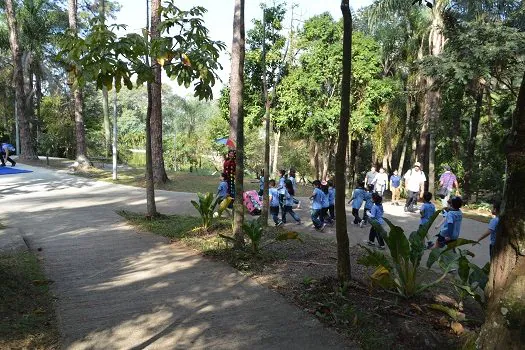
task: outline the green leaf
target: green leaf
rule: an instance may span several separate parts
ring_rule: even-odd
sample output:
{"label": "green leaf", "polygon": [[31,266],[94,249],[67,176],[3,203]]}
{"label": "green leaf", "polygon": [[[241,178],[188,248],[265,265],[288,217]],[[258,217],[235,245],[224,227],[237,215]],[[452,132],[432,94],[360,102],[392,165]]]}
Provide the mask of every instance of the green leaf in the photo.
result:
{"label": "green leaf", "polygon": [[392,270],[392,265],[384,254],[361,245],[358,245],[362,248],[368,253],[357,260],[359,264],[370,267],[374,267],[383,266],[389,270]]}
{"label": "green leaf", "polygon": [[384,237],[385,241],[389,248],[393,261],[398,265],[402,260],[406,261],[410,259],[410,245],[408,240],[402,228],[394,225],[386,219],[385,220],[390,227],[390,231],[388,236]]}
{"label": "green leaf", "polygon": [[434,248],[436,249],[432,249],[428,257],[426,265],[429,270],[433,265],[439,258],[441,254],[444,250],[446,248]]}
{"label": "green leaf", "polygon": [[465,256],[461,256],[458,261],[458,274],[462,282],[465,284],[468,282],[470,271],[470,265],[468,260]]}

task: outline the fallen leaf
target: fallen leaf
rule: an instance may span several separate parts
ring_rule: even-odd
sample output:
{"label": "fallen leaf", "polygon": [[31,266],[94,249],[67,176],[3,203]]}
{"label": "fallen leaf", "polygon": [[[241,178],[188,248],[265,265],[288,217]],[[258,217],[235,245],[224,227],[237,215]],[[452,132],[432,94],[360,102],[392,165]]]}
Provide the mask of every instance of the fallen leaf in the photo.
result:
{"label": "fallen leaf", "polygon": [[448,319],[444,316],[443,316],[439,319],[439,323],[441,326],[448,327],[449,325]]}
{"label": "fallen leaf", "polygon": [[464,328],[461,323],[454,321],[451,324],[451,328],[456,335],[462,335],[460,334],[464,333]]}

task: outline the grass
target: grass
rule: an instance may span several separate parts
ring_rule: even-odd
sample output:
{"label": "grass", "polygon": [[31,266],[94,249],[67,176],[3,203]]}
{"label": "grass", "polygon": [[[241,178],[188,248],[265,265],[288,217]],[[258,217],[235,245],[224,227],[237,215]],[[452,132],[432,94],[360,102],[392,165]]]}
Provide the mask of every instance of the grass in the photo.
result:
{"label": "grass", "polygon": [[45,277],[36,256],[29,252],[18,252],[7,254],[0,254],[0,316],[0,349],[52,349],[59,348],[58,342],[59,336],[55,319],[54,311],[48,285],[50,282]]}

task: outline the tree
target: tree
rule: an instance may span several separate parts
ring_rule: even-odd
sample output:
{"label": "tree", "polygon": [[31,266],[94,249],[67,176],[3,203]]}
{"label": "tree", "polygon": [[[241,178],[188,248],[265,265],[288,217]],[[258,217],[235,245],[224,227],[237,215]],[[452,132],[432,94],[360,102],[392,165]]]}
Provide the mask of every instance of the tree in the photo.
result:
{"label": "tree", "polygon": [[525,73],[524,73],[512,120],[512,127],[506,149],[507,171],[502,210],[489,277],[489,281],[485,290],[488,302],[486,318],[477,343],[481,349],[521,349],[525,340],[525,302],[523,295],[525,276],[525,208],[522,202],[522,193],[516,189],[521,187],[525,180]]}
{"label": "tree", "polygon": [[22,59],[22,54],[20,46],[16,16],[12,0],[6,0],[5,2],[7,19],[9,32],[9,40],[13,63],[14,76],[16,111],[19,122],[21,143],[20,157],[23,159],[37,159],[37,156],[30,130],[29,119],[26,113],[26,95],[24,89],[24,81]]}
{"label": "tree", "polygon": [[339,132],[336,157],[335,178],[336,193],[337,193],[335,205],[337,219],[336,222],[336,232],[338,256],[337,268],[339,281],[341,282],[348,281],[351,277],[351,269],[346,217],[346,198],[345,194],[346,190],[346,178],[345,174],[346,166],[346,155],[348,143],[348,129],[350,118],[351,75],[352,71],[352,15],[350,9],[348,0],[341,0],[341,9],[343,17],[343,70],[341,88],[341,114],[339,122]]}
{"label": "tree", "polygon": [[236,242],[236,247],[240,247],[244,245],[243,230],[244,215],[243,194],[244,168],[244,125],[243,102],[244,67],[245,49],[244,7],[244,0],[235,0],[233,28],[232,56],[230,86],[231,86],[230,99],[230,137],[236,145],[237,156],[236,161],[234,215],[233,229]]}
{"label": "tree", "polygon": [[[76,134],[76,160],[81,167],[89,166],[89,161],[87,157],[86,139],[85,134],[83,108],[84,100],[81,86],[79,85],[78,78],[81,68],[73,61],[70,67],[70,76],[72,91],[73,89],[74,103],[75,126]],[[77,35],[77,0],[68,0],[68,8],[69,28],[73,35]]]}

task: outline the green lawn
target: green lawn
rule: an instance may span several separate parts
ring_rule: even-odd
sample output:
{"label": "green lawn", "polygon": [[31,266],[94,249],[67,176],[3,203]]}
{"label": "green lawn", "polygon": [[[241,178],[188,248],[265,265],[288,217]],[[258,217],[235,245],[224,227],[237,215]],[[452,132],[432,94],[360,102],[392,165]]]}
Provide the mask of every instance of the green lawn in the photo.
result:
{"label": "green lawn", "polygon": [[16,252],[18,253],[0,254],[0,349],[52,349],[59,348],[58,343],[59,336],[56,324],[53,307],[48,285],[51,282],[46,279],[36,256],[29,252]]}

